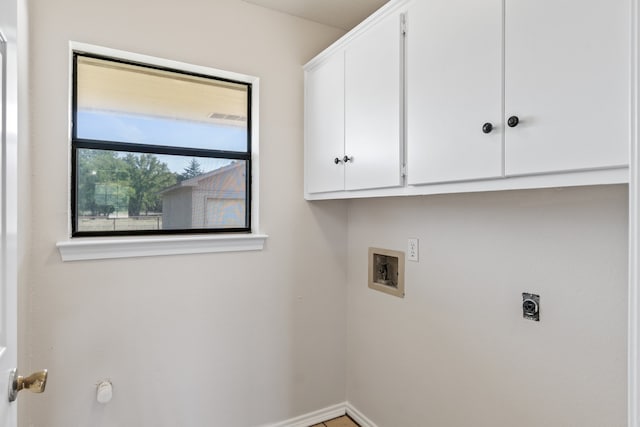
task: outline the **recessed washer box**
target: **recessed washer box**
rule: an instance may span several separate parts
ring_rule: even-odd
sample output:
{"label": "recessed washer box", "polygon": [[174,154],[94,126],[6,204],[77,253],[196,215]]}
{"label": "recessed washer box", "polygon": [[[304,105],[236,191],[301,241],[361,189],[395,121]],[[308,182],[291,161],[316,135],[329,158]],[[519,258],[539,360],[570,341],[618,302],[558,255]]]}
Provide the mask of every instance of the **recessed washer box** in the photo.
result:
{"label": "recessed washer box", "polygon": [[404,280],[405,258],[404,252],[386,249],[376,248],[369,247],[368,278],[368,287],[382,292],[402,298],[404,297]]}

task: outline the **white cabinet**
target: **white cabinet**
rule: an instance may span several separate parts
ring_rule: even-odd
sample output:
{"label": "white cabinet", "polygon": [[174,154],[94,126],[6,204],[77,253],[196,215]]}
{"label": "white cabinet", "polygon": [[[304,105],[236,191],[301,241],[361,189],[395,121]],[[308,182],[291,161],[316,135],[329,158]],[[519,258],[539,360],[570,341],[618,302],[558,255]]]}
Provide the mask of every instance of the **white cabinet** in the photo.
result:
{"label": "white cabinet", "polygon": [[[392,196],[624,183],[628,181],[628,164],[631,129],[631,109],[636,100],[632,92],[632,71],[639,56],[630,30],[637,25],[632,15],[632,0],[393,0],[305,66],[305,198],[314,199]],[[406,20],[406,36],[401,33],[401,21]]]}
{"label": "white cabinet", "polygon": [[393,187],[402,185],[403,133],[403,68],[402,64],[403,38],[401,27],[402,14],[398,11],[379,17],[361,28],[341,44],[305,66],[305,192],[309,194]]}
{"label": "white cabinet", "polygon": [[421,0],[412,2],[408,11],[407,72],[407,148],[409,184],[423,184],[625,167],[628,163],[630,75],[630,0],[624,0],[505,0],[459,0]]}
{"label": "white cabinet", "polygon": [[350,190],[391,187],[402,185],[401,165],[402,149],[402,112],[401,108],[402,96],[402,71],[401,52],[402,44],[401,15],[397,13],[388,16],[376,23],[356,38],[347,46],[345,56],[345,133],[345,154],[348,158],[345,164],[345,189]]}
{"label": "white cabinet", "polygon": [[[419,0],[411,3],[407,15],[407,131],[408,185],[500,177],[503,173],[501,124],[502,116],[502,0]],[[482,131],[486,122],[493,128],[487,134]]]}
{"label": "white cabinet", "polygon": [[507,0],[505,20],[505,118],[516,115],[521,121],[515,128],[506,128],[505,171],[507,176],[562,171],[616,167],[628,165],[630,84],[631,0],[531,0],[523,1]]}
{"label": "white cabinet", "polygon": [[344,169],[343,165],[344,147],[344,51],[338,51],[316,67],[307,71],[305,75],[305,184],[307,193],[317,193],[344,190]]}

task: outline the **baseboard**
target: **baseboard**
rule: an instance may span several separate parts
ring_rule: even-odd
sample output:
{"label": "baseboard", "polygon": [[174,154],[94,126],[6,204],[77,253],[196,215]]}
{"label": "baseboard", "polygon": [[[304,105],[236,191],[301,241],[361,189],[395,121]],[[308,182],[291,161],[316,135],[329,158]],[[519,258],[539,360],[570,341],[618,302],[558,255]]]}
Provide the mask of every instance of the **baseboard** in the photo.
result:
{"label": "baseboard", "polygon": [[[338,404],[306,414],[284,421],[273,424],[264,425],[261,427],[309,427],[327,420],[345,415],[348,403],[344,402],[339,404]],[[363,425],[363,427],[368,427],[367,425]],[[372,423],[371,427],[375,427]]]}
{"label": "baseboard", "polygon": [[267,424],[260,427],[309,427],[322,422],[345,415],[346,414],[349,416],[362,427],[379,427],[369,419],[350,403],[348,402],[344,402],[339,404],[334,405],[284,421],[272,424]]}
{"label": "baseboard", "polygon": [[346,413],[356,422],[362,427],[379,427],[374,423],[358,410],[349,402],[346,402]]}

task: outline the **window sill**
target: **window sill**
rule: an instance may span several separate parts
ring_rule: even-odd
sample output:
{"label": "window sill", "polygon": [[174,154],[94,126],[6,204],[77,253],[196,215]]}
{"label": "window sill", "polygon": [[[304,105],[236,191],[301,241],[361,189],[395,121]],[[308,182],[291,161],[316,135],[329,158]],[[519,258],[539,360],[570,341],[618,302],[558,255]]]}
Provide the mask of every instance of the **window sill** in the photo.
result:
{"label": "window sill", "polygon": [[57,247],[64,262],[75,261],[172,255],[262,250],[267,236],[263,234],[248,234],[246,235],[223,235],[207,236],[169,237],[153,238],[149,237],[141,238],[81,238],[58,242]]}

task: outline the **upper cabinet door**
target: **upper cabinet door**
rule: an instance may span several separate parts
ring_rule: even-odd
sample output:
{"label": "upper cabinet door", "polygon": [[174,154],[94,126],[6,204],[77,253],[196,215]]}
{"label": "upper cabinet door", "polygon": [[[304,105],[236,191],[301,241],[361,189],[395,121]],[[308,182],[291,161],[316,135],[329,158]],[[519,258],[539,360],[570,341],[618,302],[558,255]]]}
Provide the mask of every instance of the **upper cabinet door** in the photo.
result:
{"label": "upper cabinet door", "polygon": [[339,51],[315,68],[306,72],[305,80],[305,184],[307,193],[314,193],[344,190],[344,168],[342,159],[344,155],[344,51]]}
{"label": "upper cabinet door", "polygon": [[502,75],[502,31],[503,13],[502,0],[429,0],[412,2],[407,13],[407,132],[408,184],[420,184],[499,177],[503,176]]}
{"label": "upper cabinet door", "polygon": [[345,189],[350,190],[389,187],[402,185],[401,167],[402,149],[402,67],[401,56],[403,41],[401,30],[401,15],[393,13],[365,30],[348,45],[346,50],[345,77],[346,84],[345,97],[345,156],[349,157],[345,165]]}
{"label": "upper cabinet door", "polygon": [[630,74],[630,31],[631,13],[630,0],[506,0],[505,25],[505,118],[518,117],[519,121],[516,127],[507,127],[505,149],[506,175],[515,175],[624,166],[628,165]]}

